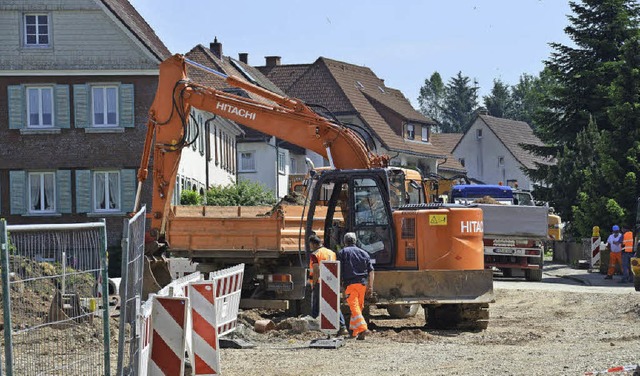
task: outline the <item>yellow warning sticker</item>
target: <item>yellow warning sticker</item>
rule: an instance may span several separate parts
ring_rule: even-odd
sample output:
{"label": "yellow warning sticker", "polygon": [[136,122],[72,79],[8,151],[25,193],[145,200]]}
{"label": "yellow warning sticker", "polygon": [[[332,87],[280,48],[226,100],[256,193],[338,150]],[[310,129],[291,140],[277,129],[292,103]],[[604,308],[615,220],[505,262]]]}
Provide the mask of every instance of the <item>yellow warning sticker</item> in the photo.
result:
{"label": "yellow warning sticker", "polygon": [[447,215],[445,214],[433,214],[429,215],[429,224],[432,226],[446,226],[447,224]]}

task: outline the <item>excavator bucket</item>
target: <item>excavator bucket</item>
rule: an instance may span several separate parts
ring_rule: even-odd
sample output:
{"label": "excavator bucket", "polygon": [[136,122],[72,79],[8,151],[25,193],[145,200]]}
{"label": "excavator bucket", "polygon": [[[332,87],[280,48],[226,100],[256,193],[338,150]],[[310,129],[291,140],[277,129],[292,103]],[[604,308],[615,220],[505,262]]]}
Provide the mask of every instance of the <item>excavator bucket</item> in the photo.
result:
{"label": "excavator bucket", "polygon": [[163,287],[169,284],[172,280],[169,270],[167,261],[165,257],[156,258],[152,256],[144,257],[143,276],[143,291],[142,298],[146,300],[149,294],[158,292]]}

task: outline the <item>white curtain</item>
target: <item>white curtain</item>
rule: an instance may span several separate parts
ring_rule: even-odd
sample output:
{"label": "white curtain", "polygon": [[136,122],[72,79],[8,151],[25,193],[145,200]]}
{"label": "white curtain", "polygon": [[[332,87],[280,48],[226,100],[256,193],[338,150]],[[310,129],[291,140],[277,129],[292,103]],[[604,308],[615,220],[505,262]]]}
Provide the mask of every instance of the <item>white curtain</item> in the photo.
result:
{"label": "white curtain", "polygon": [[105,125],[104,112],[104,95],[103,88],[93,88],[92,93],[93,91],[93,101],[94,123],[96,125]]}
{"label": "white curtain", "polygon": [[118,173],[108,173],[109,181],[109,209],[118,209],[119,184]]}
{"label": "white curtain", "polygon": [[51,211],[55,210],[55,191],[54,178],[54,174],[50,173],[46,173],[44,176],[44,210]]}
{"label": "white curtain", "polygon": [[53,108],[52,88],[41,88],[42,96],[42,126],[53,126],[52,120],[53,115]]}
{"label": "white curtain", "polygon": [[35,211],[41,210],[40,200],[41,196],[40,194],[41,180],[41,174],[29,174],[30,192],[30,210]]}
{"label": "white curtain", "polygon": [[111,125],[117,125],[117,97],[116,88],[106,88],[107,110],[107,118],[106,124]]}
{"label": "white curtain", "polygon": [[40,126],[39,111],[39,91],[36,87],[28,89],[29,113],[29,126]]}
{"label": "white curtain", "polygon": [[95,173],[95,179],[96,205],[96,209],[106,209],[105,194],[105,173]]}

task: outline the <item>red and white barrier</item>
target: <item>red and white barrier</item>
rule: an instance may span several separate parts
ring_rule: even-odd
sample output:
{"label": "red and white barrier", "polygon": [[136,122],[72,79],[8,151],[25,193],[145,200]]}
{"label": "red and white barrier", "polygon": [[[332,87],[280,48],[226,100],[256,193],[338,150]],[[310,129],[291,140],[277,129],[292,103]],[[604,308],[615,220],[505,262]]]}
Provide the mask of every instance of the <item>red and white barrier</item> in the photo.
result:
{"label": "red and white barrier", "polygon": [[216,375],[220,373],[220,358],[218,350],[219,346],[218,337],[215,321],[215,310],[214,306],[215,296],[215,281],[192,282],[188,287],[188,294],[191,305],[192,330],[193,375]]}
{"label": "red and white barrier", "polygon": [[320,329],[323,333],[330,334],[336,334],[339,330],[340,296],[340,261],[321,261],[319,277],[320,291],[319,311],[320,319]]}
{"label": "red and white barrier", "polygon": [[607,374],[614,373],[620,373],[624,372],[624,374],[629,374],[629,372],[632,372],[636,370],[636,369],[640,369],[640,366],[636,364],[637,365],[631,365],[621,366],[611,367],[607,369],[602,371],[598,371],[586,372],[583,374],[586,376],[591,376]]}
{"label": "red and white barrier", "polygon": [[185,362],[184,356],[186,348],[186,332],[188,317],[189,299],[185,297],[167,297],[153,296],[153,305],[151,319],[151,326],[152,330],[150,346],[151,347],[149,359],[148,371],[148,375],[155,376],[175,376],[184,374]]}
{"label": "red and white barrier", "polygon": [[151,340],[151,325],[152,303],[153,299],[148,299],[141,307],[141,311],[138,317],[139,348],[138,363],[138,371],[137,375],[147,375],[148,371],[149,356],[151,348],[150,344]]}
{"label": "red and white barrier", "polygon": [[591,238],[591,247],[590,268],[592,269],[594,268],[596,264],[600,262],[601,252],[600,254],[602,244],[601,239],[599,236],[595,236]]}
{"label": "red and white barrier", "polygon": [[244,264],[240,264],[233,267],[210,273],[210,280],[214,281],[216,290],[214,303],[216,319],[215,323],[217,328],[218,335],[222,336],[235,330],[237,323],[237,317],[241,295],[241,291],[244,271]]}

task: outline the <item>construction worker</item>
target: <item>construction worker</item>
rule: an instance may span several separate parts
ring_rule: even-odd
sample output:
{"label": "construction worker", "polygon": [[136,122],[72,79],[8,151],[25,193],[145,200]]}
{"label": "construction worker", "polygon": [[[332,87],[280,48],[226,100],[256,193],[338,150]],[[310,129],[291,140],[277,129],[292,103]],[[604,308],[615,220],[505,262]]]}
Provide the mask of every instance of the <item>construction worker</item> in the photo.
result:
{"label": "construction worker", "polygon": [[355,245],[357,239],[355,233],[349,232],[345,234],[343,239],[345,247],[339,253],[338,258],[341,263],[341,272],[342,284],[345,290],[346,299],[349,305],[351,314],[349,329],[353,331],[351,336],[363,341],[370,332],[362,312],[366,297],[372,294],[374,278],[373,267],[369,254]]}
{"label": "construction worker", "polygon": [[622,266],[623,276],[619,283],[633,282],[633,274],[631,270],[631,259],[634,255],[633,238],[633,232],[628,228],[630,227],[622,226],[623,234],[623,238],[622,261]]}
{"label": "construction worker", "polygon": [[[309,266],[311,279],[310,282],[312,287],[311,316],[316,319],[319,315],[319,300],[320,288],[318,284],[320,266],[320,262],[325,261],[336,261],[336,254],[331,250],[323,246],[322,241],[316,234],[312,234],[309,238],[309,242],[312,252],[310,256],[310,262]],[[345,325],[345,320],[341,311],[340,313],[340,330],[338,334],[343,335],[348,334]]]}
{"label": "construction worker", "polygon": [[622,244],[623,236],[618,225],[614,225],[612,228],[613,233],[609,235],[606,243],[606,247],[610,250],[609,264],[608,273],[605,279],[611,279],[615,271],[616,265],[621,265],[621,256]]}

